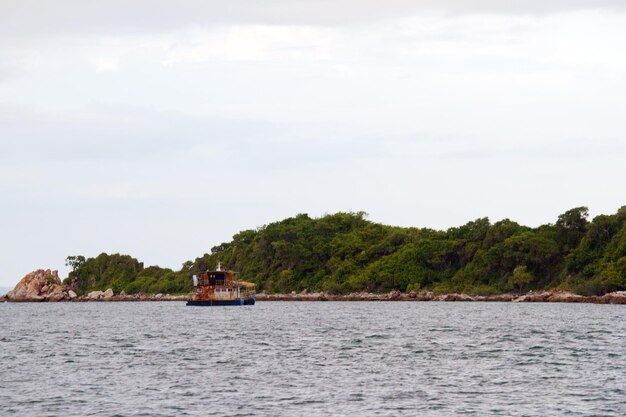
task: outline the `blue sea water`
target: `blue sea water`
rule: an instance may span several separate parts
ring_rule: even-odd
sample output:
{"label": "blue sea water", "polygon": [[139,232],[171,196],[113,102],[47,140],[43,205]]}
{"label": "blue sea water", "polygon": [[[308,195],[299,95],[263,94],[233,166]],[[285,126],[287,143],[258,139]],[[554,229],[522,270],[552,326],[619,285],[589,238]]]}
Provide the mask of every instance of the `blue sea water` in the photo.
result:
{"label": "blue sea water", "polygon": [[382,415],[433,416],[468,415],[483,416],[626,416],[626,306],[581,304],[393,302],[264,302],[248,307],[188,307],[182,302],[146,302],[142,303],[74,303],[0,304],[0,415],[41,416],[326,416]]}

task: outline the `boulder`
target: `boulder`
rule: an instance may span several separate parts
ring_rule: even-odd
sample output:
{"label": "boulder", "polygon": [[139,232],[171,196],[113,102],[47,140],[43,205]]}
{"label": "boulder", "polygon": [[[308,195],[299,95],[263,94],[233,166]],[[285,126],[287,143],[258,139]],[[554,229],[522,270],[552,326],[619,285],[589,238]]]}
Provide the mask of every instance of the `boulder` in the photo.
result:
{"label": "boulder", "polygon": [[553,302],[582,302],[585,297],[579,295],[564,291],[555,291],[548,297],[548,301]]}
{"label": "boulder", "polygon": [[58,275],[58,271],[57,270],[53,270],[50,275],[52,275],[53,280],[54,278],[54,283],[58,285],[61,285],[62,283]]}
{"label": "boulder", "polygon": [[491,302],[509,302],[514,300],[517,296],[512,294],[506,293],[505,294],[489,295],[477,295],[473,297],[474,301]]}
{"label": "boulder", "polygon": [[532,292],[527,295],[527,301],[532,302],[544,302],[549,301],[549,298],[553,295],[553,291],[541,291],[537,292]]}
{"label": "boulder", "polygon": [[77,298],[77,294],[72,290],[69,290],[67,294],[68,294],[69,299],[70,299],[74,300],[73,299]]}
{"label": "boulder", "polygon": [[103,294],[104,298],[110,298],[114,296],[114,293],[112,289],[110,288],[108,288]]}
{"label": "boulder", "polygon": [[97,300],[101,299],[104,295],[104,292],[100,291],[92,291],[87,294],[87,297],[92,300]]}
{"label": "boulder", "polygon": [[9,291],[6,295],[6,299],[10,301],[44,301],[48,292],[56,286],[61,287],[61,282],[56,271],[39,269],[24,276],[18,283],[13,290]]}
{"label": "boulder", "polygon": [[163,296],[163,294],[161,293],[159,293],[155,295],[154,298],[157,299],[161,299]]}
{"label": "boulder", "polygon": [[440,301],[474,301],[474,299],[470,296],[466,294],[462,294],[452,293],[451,294],[447,294],[442,297]]}
{"label": "boulder", "polygon": [[402,294],[400,291],[396,290],[393,290],[388,293],[387,298],[390,300],[398,300],[401,298]]}
{"label": "boulder", "polygon": [[422,301],[430,301],[435,299],[434,293],[433,293],[429,291],[420,291],[420,292],[416,294],[415,300]]}
{"label": "boulder", "polygon": [[65,297],[65,293],[63,293],[53,292],[55,293],[51,293],[46,296],[46,300],[50,302],[57,302],[63,300]]}
{"label": "boulder", "polygon": [[612,304],[626,304],[626,291],[619,291],[617,292],[607,293],[601,297],[601,303]]}
{"label": "boulder", "polygon": [[509,302],[516,298],[515,295],[511,294],[502,294],[498,295],[494,295],[489,297],[491,302],[492,301]]}
{"label": "boulder", "polygon": [[549,301],[549,298],[553,295],[553,291],[544,291],[536,292],[530,291],[525,295],[521,295],[511,301],[516,302],[545,302]]}

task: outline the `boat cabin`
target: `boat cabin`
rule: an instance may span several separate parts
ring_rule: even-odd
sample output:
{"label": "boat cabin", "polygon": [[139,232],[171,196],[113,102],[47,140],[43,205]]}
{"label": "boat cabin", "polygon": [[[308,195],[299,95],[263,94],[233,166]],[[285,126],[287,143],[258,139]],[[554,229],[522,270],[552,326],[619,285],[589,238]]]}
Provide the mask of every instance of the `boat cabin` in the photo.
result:
{"label": "boat cabin", "polygon": [[192,300],[188,301],[188,305],[193,305],[199,303],[208,303],[212,305],[216,303],[227,305],[228,304],[254,304],[255,286],[253,283],[235,280],[236,272],[223,270],[219,262],[216,270],[204,272],[198,276],[193,275],[193,284],[196,289],[196,293]]}

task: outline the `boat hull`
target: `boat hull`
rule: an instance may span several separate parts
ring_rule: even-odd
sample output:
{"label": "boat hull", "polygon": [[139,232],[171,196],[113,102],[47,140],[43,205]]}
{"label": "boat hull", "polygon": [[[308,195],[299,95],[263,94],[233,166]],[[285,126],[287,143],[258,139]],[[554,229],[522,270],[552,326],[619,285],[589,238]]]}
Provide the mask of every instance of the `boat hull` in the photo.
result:
{"label": "boat hull", "polygon": [[188,306],[227,306],[250,305],[255,305],[255,297],[248,297],[244,298],[229,300],[188,300],[186,304]]}

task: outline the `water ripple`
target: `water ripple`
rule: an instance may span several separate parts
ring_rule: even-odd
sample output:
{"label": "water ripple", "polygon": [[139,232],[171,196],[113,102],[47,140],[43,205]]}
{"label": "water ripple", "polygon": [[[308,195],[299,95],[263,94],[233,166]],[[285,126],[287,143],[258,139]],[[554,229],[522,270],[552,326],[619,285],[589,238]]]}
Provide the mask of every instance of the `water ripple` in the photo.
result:
{"label": "water ripple", "polygon": [[626,306],[486,303],[294,303],[264,302],[252,307],[190,309],[182,303],[149,303],[118,303],[0,304],[0,362],[0,415],[119,416],[149,416],[352,415],[593,416],[626,416]]}

